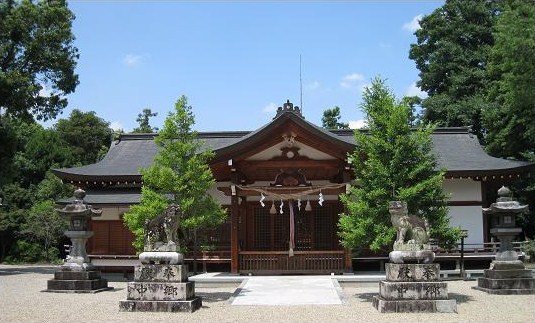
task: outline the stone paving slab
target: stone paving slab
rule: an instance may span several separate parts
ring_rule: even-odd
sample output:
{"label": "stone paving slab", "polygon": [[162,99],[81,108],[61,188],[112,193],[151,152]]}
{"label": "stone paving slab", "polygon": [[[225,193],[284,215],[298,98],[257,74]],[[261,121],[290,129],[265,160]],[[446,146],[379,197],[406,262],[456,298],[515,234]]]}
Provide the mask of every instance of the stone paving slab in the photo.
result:
{"label": "stone paving slab", "polygon": [[238,289],[231,303],[233,305],[268,305],[272,306],[277,305],[325,305],[342,304],[341,294],[341,290],[337,281],[328,276],[279,276],[275,277],[269,276],[264,277],[251,277],[242,283]]}

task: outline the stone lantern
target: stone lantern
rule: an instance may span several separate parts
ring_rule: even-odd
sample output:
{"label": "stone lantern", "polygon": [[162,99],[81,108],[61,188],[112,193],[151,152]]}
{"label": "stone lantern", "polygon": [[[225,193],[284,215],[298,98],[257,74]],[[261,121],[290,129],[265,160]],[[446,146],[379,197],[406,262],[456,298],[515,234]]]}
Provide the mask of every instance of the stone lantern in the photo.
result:
{"label": "stone lantern", "polygon": [[483,214],[490,216],[490,223],[491,227],[490,231],[491,235],[495,236],[500,242],[500,247],[499,251],[496,255],[496,261],[518,261],[518,255],[513,249],[512,242],[515,237],[522,232],[521,228],[516,226],[516,216],[527,211],[528,205],[521,205],[512,199],[510,190],[506,187],[502,186],[498,191],[498,197],[495,203],[492,203],[489,208],[483,208]]}
{"label": "stone lantern", "polygon": [[535,294],[535,280],[530,270],[526,269],[513,247],[512,242],[515,237],[522,232],[521,228],[516,226],[516,217],[528,210],[528,206],[513,200],[511,192],[507,187],[502,186],[498,191],[498,197],[495,203],[492,203],[489,208],[483,208],[483,214],[490,216],[490,220],[491,226],[490,233],[500,241],[500,248],[490,266],[490,268],[484,271],[484,277],[478,278],[478,286],[472,287],[492,294]]}
{"label": "stone lantern", "polygon": [[88,220],[93,217],[101,216],[102,210],[98,209],[93,209],[91,205],[84,203],[85,191],[79,188],[74,193],[75,200],[61,209],[55,209],[59,214],[69,220],[69,229],[63,233],[72,240],[72,245],[63,265],[55,272],[54,279],[49,280],[47,292],[96,292],[111,289],[107,285],[107,281],[101,278],[100,272],[91,264],[86,252],[86,242],[95,233],[88,230]]}
{"label": "stone lantern", "polygon": [[75,201],[71,204],[67,205],[62,209],[55,210],[63,217],[67,218],[69,221],[69,229],[63,233],[72,240],[72,245],[69,253],[62,267],[69,270],[89,270],[93,269],[93,266],[88,259],[86,251],[86,246],[87,240],[95,233],[92,231],[88,231],[88,220],[93,217],[101,216],[102,210],[98,209],[94,209],[89,205],[84,203],[85,191],[81,189],[77,189],[74,193]]}

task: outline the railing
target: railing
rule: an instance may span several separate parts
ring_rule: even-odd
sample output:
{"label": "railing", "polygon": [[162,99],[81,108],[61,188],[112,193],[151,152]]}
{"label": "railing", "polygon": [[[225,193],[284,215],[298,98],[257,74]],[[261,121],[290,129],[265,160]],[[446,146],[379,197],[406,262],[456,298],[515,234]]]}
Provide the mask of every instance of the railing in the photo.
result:
{"label": "railing", "polygon": [[262,274],[293,273],[342,273],[344,270],[344,251],[294,251],[294,255],[290,257],[287,251],[241,251],[239,254],[240,273]]}
{"label": "railing", "polygon": [[[500,242],[484,242],[486,243],[474,244],[464,244],[464,248],[463,252],[468,254],[475,253],[489,253],[494,254],[499,251],[500,247]],[[525,241],[512,241],[513,249],[520,254],[518,255],[523,255]],[[444,254],[453,253],[460,253],[461,249],[460,243],[456,248],[446,250],[441,248],[436,248],[433,250],[437,253],[446,253]]]}

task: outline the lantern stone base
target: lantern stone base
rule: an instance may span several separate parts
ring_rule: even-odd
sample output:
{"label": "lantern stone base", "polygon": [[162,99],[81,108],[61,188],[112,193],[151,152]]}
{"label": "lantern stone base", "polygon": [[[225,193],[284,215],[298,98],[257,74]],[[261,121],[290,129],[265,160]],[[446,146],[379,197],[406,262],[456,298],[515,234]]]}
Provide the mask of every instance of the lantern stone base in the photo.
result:
{"label": "lantern stone base", "polygon": [[380,294],[372,299],[372,304],[378,311],[383,313],[396,312],[440,312],[447,313],[456,312],[456,301],[453,299],[448,299],[447,283],[440,281],[440,269],[439,264],[404,264],[386,263],[386,280],[380,282]]}
{"label": "lantern stone base", "polygon": [[68,293],[95,293],[113,289],[113,287],[108,287],[108,280],[101,278],[101,272],[96,270],[83,271],[57,270],[54,274],[54,279],[48,280],[47,285],[47,289],[43,292]]}
{"label": "lantern stone base", "polygon": [[471,288],[482,291],[491,294],[505,295],[524,294],[535,294],[535,278],[534,278],[531,270],[525,268],[522,262],[517,260],[518,261],[494,261],[491,265],[491,269],[484,270],[484,277],[478,278],[478,285]]}
{"label": "lantern stone base", "polygon": [[187,266],[183,265],[159,264],[143,264],[136,267],[134,273],[134,281],[127,284],[127,299],[120,301],[119,307],[120,311],[161,312],[193,312],[202,306],[202,302],[201,298],[195,296],[195,287],[194,282],[188,282],[188,275]]}

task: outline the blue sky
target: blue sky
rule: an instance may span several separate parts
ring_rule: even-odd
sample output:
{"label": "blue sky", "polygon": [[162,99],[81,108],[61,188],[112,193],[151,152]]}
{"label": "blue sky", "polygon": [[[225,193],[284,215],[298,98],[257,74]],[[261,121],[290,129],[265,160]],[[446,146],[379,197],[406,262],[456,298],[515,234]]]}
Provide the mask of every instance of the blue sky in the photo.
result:
{"label": "blue sky", "polygon": [[239,1],[230,2],[218,1],[201,2],[185,1],[72,1],[68,4],[77,17],[72,28],[80,54],[77,69],[80,81],[75,93],[68,96],[69,106],[59,118],[66,118],[73,108],[95,112],[114,126],[130,131],[137,126],[136,117],[146,107],[159,114],[150,124],[160,127],[179,96],[186,95],[195,115],[195,129],[201,131],[240,130],[254,130],[273,119],[276,108],[288,100],[300,106],[300,55],[302,76],[302,108],[306,119],[320,126],[323,110],[336,106],[341,107],[342,121],[356,124],[364,117],[359,107],[363,87],[374,77],[379,75],[385,78],[398,97],[419,92],[415,85],[419,75],[414,62],[408,58],[409,45],[416,41],[414,34],[418,18],[441,6],[444,1],[386,1],[294,2],[272,1],[259,2]]}

